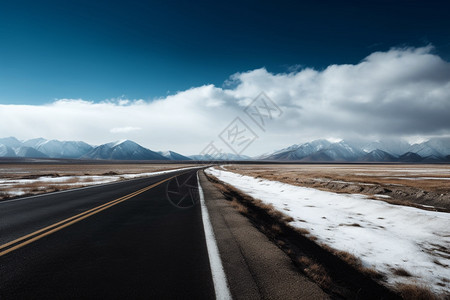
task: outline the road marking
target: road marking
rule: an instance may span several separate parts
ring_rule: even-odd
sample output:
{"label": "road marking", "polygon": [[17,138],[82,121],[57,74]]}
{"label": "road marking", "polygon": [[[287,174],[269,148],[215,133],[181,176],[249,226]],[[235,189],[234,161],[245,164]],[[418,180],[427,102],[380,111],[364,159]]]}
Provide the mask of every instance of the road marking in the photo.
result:
{"label": "road marking", "polygon": [[[175,175],[132,193],[101,205],[84,212],[71,217],[54,224],[41,229],[0,246],[0,250],[8,247],[12,245],[18,244],[1,252],[0,253],[0,257],[6,254],[42,238],[53,233],[71,225],[80,221],[86,218],[132,198],[161,184],[179,175]],[[27,239],[31,237],[34,238]]]}
{"label": "road marking", "polygon": [[232,299],[228,284],[221,260],[218,248],[210,220],[204,197],[203,191],[200,182],[197,171],[197,179],[199,191],[200,200],[202,216],[207,247],[208,254],[210,263],[213,282],[215,291],[216,299],[221,300],[225,300]]}
{"label": "road marking", "polygon": [[[128,182],[141,179],[149,178],[157,176],[184,170],[191,169],[200,168],[202,167],[188,167],[184,168],[174,169],[169,170],[155,171],[154,174],[142,177],[135,178],[123,180],[121,181],[114,181],[106,183],[100,184],[96,184],[89,186],[68,189],[59,191],[40,194],[24,197],[8,200],[4,200],[0,201],[0,204],[24,200],[32,198],[36,198],[57,194],[70,192],[80,190],[99,187],[117,184]],[[161,172],[165,172],[166,173],[161,173]]]}

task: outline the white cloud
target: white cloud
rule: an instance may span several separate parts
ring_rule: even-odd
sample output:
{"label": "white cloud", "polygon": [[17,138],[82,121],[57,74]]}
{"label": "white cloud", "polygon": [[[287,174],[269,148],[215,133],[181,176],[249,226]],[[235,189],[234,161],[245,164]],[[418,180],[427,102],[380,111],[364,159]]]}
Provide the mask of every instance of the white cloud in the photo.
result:
{"label": "white cloud", "polygon": [[[132,139],[154,150],[170,149],[187,154],[199,153],[211,140],[220,140],[216,137],[236,116],[240,116],[260,137],[245,154],[257,154],[315,138],[384,137],[424,137],[434,135],[448,135],[450,131],[450,64],[433,53],[431,47],[419,48],[395,49],[385,52],[375,52],[356,65],[332,65],[323,70],[304,69],[282,74],[273,74],[263,68],[232,75],[226,87],[222,88],[211,85],[200,86],[152,101],[132,100],[120,98],[97,103],[80,99],[62,99],[46,105],[0,105],[0,136],[14,136],[24,139],[42,136],[48,138],[84,140],[96,144],[113,141],[119,137]],[[264,90],[281,108],[284,113],[279,119],[270,123],[264,133],[243,113],[243,107]],[[223,144],[224,151],[229,151]]]}
{"label": "white cloud", "polygon": [[113,128],[109,131],[112,133],[127,133],[138,130],[139,130],[143,129],[139,127],[125,126],[127,127],[119,127]]}

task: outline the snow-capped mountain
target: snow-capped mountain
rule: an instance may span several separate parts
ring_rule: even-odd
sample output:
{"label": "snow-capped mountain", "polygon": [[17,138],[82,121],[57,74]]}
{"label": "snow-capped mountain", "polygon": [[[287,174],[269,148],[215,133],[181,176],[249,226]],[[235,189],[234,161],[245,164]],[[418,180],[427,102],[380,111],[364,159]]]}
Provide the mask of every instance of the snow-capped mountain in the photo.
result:
{"label": "snow-capped mountain", "polygon": [[317,140],[303,144],[299,144],[301,145],[296,144],[286,148],[282,149],[264,157],[262,157],[263,159],[276,160],[301,160],[306,157],[321,150],[325,149],[331,145],[331,142],[324,140]]}
{"label": "snow-capped mountain", "polygon": [[361,161],[374,162],[393,162],[397,160],[397,158],[389,153],[385,151],[378,149],[377,149],[368,153],[361,158]]}
{"label": "snow-capped mountain", "polygon": [[49,157],[45,154],[31,147],[23,146],[22,146],[15,149],[15,153],[17,157],[23,157],[42,158],[47,158]]}
{"label": "snow-capped mountain", "polygon": [[387,139],[383,140],[379,140],[365,144],[362,145],[361,149],[365,152],[369,153],[375,150],[381,150],[390,154],[394,156],[398,156],[403,154],[406,153],[411,146],[409,143],[403,140]]}
{"label": "snow-capped mountain", "polygon": [[22,142],[17,139],[14,137],[8,137],[4,138],[0,138],[0,145],[3,145],[11,148],[13,149],[22,146]]}
{"label": "snow-capped mountain", "polygon": [[[75,141],[69,141],[47,140],[43,138],[38,138],[22,141],[20,141],[14,137],[0,138],[0,144],[12,148],[18,157],[30,157],[39,158],[43,157],[60,158],[79,158],[88,152],[94,148],[85,142]],[[1,156],[11,156],[11,152],[6,155],[0,155]]]}
{"label": "snow-capped mountain", "polygon": [[38,138],[22,141],[13,137],[0,138],[0,157],[52,158],[95,159],[142,160],[200,160],[204,161],[219,160],[240,161],[253,159],[255,160],[292,161],[317,162],[420,162],[426,163],[431,162],[450,162],[450,137],[434,138],[422,143],[410,144],[402,140],[388,139],[371,142],[354,140],[348,141],[331,142],[327,140],[321,139],[301,144],[296,144],[277,151],[252,158],[248,156],[225,153],[218,157],[212,158],[207,155],[193,155],[188,157],[173,151],[157,152],[147,149],[132,141],[126,140],[105,144],[95,147],[80,141],[69,141],[47,140],[43,138]]}
{"label": "snow-capped mountain", "polygon": [[22,144],[24,146],[35,148],[44,143],[49,141],[43,138],[33,138],[35,139],[31,139],[23,141]]}
{"label": "snow-capped mountain", "polygon": [[350,145],[349,143],[342,141],[336,143],[332,143],[326,140],[316,140],[314,141],[299,145],[294,145],[279,151],[277,151],[272,154],[265,157],[266,160],[290,160],[313,161],[353,161],[365,154],[363,151]]}
{"label": "snow-capped mountain", "polygon": [[297,144],[258,158],[268,160],[299,161],[322,161],[326,162],[339,161],[345,162],[350,161],[385,162],[434,162],[447,161],[450,154],[450,138],[433,138],[428,141],[418,144],[411,145],[405,141],[399,140],[384,140],[367,143],[362,141],[341,141],[336,143],[332,143],[326,140],[317,140],[299,145]]}
{"label": "snow-capped mountain", "polygon": [[94,148],[81,158],[96,159],[121,160],[169,160],[168,158],[158,153],[145,148],[134,142],[129,140],[122,141],[114,142],[101,145]]}
{"label": "snow-capped mountain", "polygon": [[435,156],[436,157],[444,157],[450,154],[450,138],[433,138],[428,141],[418,144],[411,145],[407,152],[412,152],[417,154],[423,157]]}
{"label": "snow-capped mountain", "polygon": [[68,141],[48,140],[44,140],[37,143],[34,147],[37,150],[45,154],[49,157],[58,158],[78,158],[86,154],[93,149],[93,147],[84,142],[76,141]]}
{"label": "snow-capped mountain", "polygon": [[191,160],[191,158],[187,157],[175,152],[171,151],[160,151],[158,153],[167,158],[171,160],[183,161],[187,160]]}
{"label": "snow-capped mountain", "polygon": [[344,141],[339,142],[330,144],[329,146],[312,155],[313,157],[318,154],[321,157],[326,157],[330,158],[330,161],[355,161],[363,155],[364,155],[363,151],[357,148],[353,147],[348,143]]}
{"label": "snow-capped mountain", "polygon": [[170,159],[175,160],[190,159],[182,155],[169,150],[171,157],[167,158],[158,153],[145,148],[132,141],[127,140],[105,144],[94,148],[93,146],[81,141],[67,141],[49,140],[42,138],[38,138],[22,141],[12,137],[0,138],[0,157],[7,157],[48,158],[71,158],[76,159],[80,158],[101,159],[143,160],[166,160]]}
{"label": "snow-capped mountain", "polygon": [[2,144],[0,144],[0,157],[16,157],[16,153],[15,153],[14,149],[6,145]]}

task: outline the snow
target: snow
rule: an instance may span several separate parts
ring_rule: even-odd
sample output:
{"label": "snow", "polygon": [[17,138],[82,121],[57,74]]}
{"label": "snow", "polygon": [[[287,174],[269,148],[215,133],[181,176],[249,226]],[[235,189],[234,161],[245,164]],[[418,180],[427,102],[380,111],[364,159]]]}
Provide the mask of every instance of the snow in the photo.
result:
{"label": "snow", "polygon": [[119,145],[127,142],[129,140],[125,139],[121,139],[123,140],[119,140],[110,144],[112,144],[112,147],[115,147]]}
{"label": "snow", "polygon": [[374,196],[381,198],[387,198],[385,199],[391,198],[389,195],[375,194]]}
{"label": "snow", "polygon": [[[311,236],[316,236],[318,244],[325,244],[335,249],[348,252],[361,259],[364,267],[373,268],[387,276],[387,285],[395,285],[399,283],[415,283],[428,286],[439,293],[450,293],[450,287],[447,281],[450,277],[450,256],[448,250],[450,246],[450,214],[424,210],[406,206],[392,205],[380,200],[373,200],[364,195],[356,194],[340,194],[286,184],[280,182],[251,177],[209,167],[206,172],[215,176],[222,181],[235,187],[247,194],[266,203],[271,204],[280,211],[294,219],[290,224],[295,227],[307,229]],[[394,269],[404,268],[412,277],[404,277],[394,274]]]}
{"label": "snow", "polygon": [[125,174],[102,176],[94,175],[72,176],[66,176],[56,177],[44,176],[33,179],[0,179],[0,192],[13,196],[19,196],[26,193],[25,189],[30,185],[40,184],[44,187],[47,185],[76,186],[78,187],[109,183],[124,179],[132,179],[136,178],[160,175],[182,170],[186,170],[198,168],[199,167],[188,167],[184,168],[160,171],[134,174]]}

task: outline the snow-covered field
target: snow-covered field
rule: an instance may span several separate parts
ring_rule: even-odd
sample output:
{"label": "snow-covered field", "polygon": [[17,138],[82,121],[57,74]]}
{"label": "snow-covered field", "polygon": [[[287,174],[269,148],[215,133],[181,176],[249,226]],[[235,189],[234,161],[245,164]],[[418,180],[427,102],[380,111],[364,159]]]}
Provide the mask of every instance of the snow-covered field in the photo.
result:
{"label": "snow-covered field", "polygon": [[101,175],[65,176],[56,177],[46,176],[39,177],[35,179],[0,179],[0,192],[12,196],[19,196],[30,193],[37,192],[40,190],[45,191],[50,186],[56,188],[60,188],[65,189],[74,187],[82,187],[113,182],[126,179],[132,179],[142,177],[152,176],[169,173],[175,171],[192,169],[198,167],[188,167],[177,169],[142,173],[132,174],[108,175]]}
{"label": "snow-covered field", "polygon": [[[450,214],[423,210],[411,207],[388,204],[383,201],[370,199],[366,196],[358,194],[341,194],[329,192],[246,176],[214,168],[210,168],[206,171],[220,180],[237,188],[249,195],[266,203],[271,204],[278,210],[295,219],[289,224],[295,227],[307,229],[312,236],[316,237],[318,243],[325,244],[335,249],[348,252],[361,259],[364,266],[375,269],[386,276],[388,285],[394,286],[399,283],[417,284],[428,287],[438,293],[450,294]],[[408,277],[397,275],[396,270],[405,270],[413,276]]]}

